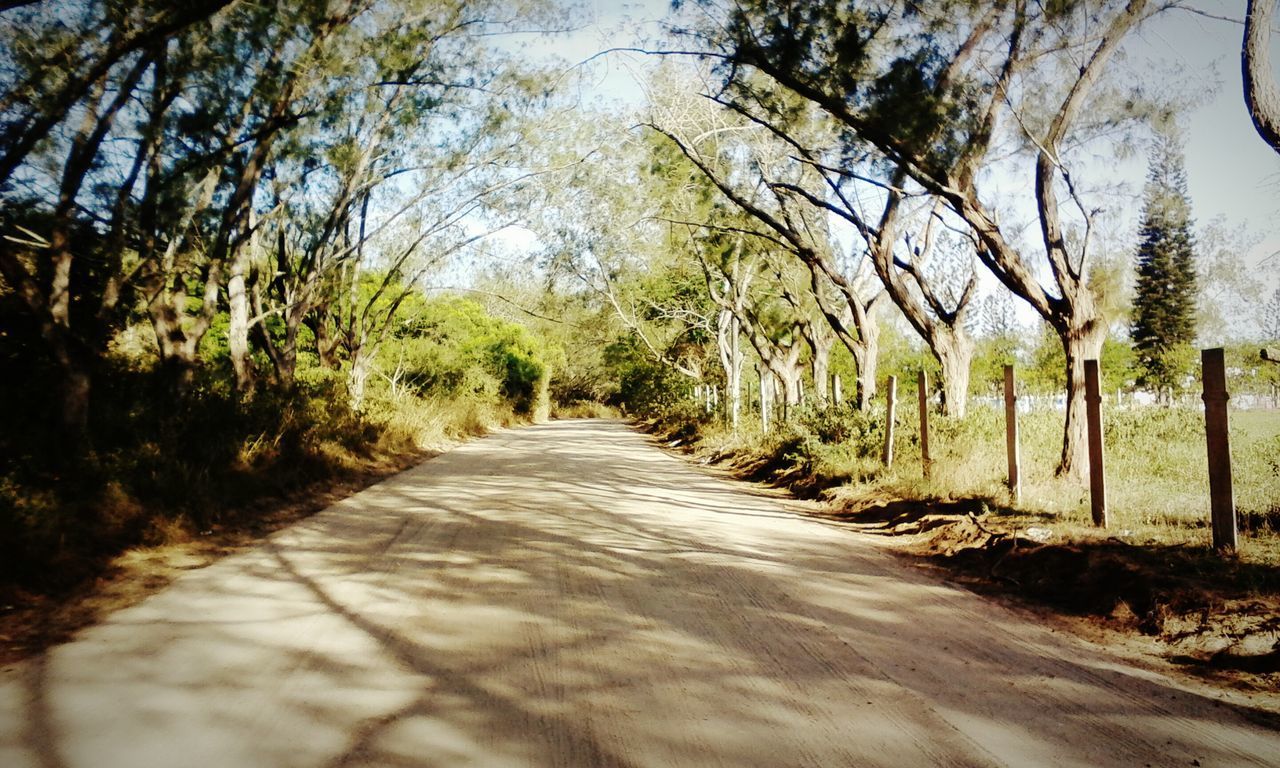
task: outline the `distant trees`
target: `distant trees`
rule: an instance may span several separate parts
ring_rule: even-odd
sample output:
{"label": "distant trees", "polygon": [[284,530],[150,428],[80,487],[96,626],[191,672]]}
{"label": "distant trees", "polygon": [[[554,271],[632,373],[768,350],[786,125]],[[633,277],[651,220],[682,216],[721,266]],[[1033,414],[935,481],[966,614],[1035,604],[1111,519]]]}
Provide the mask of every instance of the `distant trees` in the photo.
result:
{"label": "distant trees", "polygon": [[1175,137],[1161,136],[1152,148],[1139,233],[1131,337],[1139,370],[1138,383],[1166,398],[1182,387],[1191,365],[1190,346],[1196,335],[1197,286],[1191,216],[1181,146]]}

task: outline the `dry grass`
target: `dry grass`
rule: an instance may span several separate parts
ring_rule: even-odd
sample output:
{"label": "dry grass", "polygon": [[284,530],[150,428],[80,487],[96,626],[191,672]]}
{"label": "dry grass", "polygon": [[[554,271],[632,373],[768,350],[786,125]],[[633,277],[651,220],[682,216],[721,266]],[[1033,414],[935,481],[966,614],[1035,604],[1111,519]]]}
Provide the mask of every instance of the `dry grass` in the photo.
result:
{"label": "dry grass", "polygon": [[[1280,411],[1232,412],[1231,430],[1236,500],[1242,523],[1240,551],[1226,558],[1210,549],[1206,452],[1202,417],[1196,410],[1156,409],[1110,412],[1105,419],[1111,527],[1102,530],[1091,524],[1087,486],[1052,474],[1060,451],[1061,415],[1050,411],[1020,416],[1024,482],[1021,502],[1013,507],[1005,482],[1006,462],[1003,414],[980,408],[962,420],[934,419],[931,446],[934,462],[930,478],[923,478],[915,413],[907,413],[899,420],[893,468],[882,466],[883,422],[858,414],[808,414],[766,436],[748,422],[736,434],[721,424],[695,420],[697,438],[680,444],[706,462],[725,462],[744,475],[828,499],[831,514],[868,532],[891,537],[900,552],[932,563],[975,589],[1017,597],[1048,609],[1057,620],[1081,621],[1098,631],[1147,634],[1158,640],[1159,653],[1220,684],[1270,690],[1280,683],[1280,502]],[[664,426],[667,434],[690,434],[688,418]]]}
{"label": "dry grass", "polygon": [[[1087,483],[1053,476],[1060,449],[1062,415],[1051,410],[1020,415],[1023,484],[1021,503],[1004,512],[1011,524],[1052,529],[1067,538],[1116,538],[1133,543],[1209,546],[1207,461],[1202,415],[1193,409],[1152,409],[1109,412],[1105,417],[1109,528],[1102,532],[1092,526]],[[702,456],[734,457],[745,466],[762,463],[787,483],[826,489],[837,499],[859,498],[870,494],[880,498],[925,499],[986,499],[1003,509],[1009,502],[1003,414],[981,407],[962,420],[934,417],[931,422],[931,453],[934,459],[929,479],[923,479],[916,414],[899,412],[893,468],[882,466],[883,427],[874,416],[865,424],[852,417],[852,426],[866,426],[836,442],[822,441],[822,431],[839,432],[826,417],[811,416],[799,426],[761,434],[753,424],[735,434],[720,424],[707,424],[697,444]],[[1242,530],[1240,556],[1244,561],[1280,564],[1280,411],[1236,411],[1230,414],[1235,497]]]}
{"label": "dry grass", "polygon": [[[154,508],[138,500],[121,481],[110,481],[97,499],[95,513],[105,531],[139,530],[129,544],[112,551],[99,550],[90,557],[78,552],[66,552],[67,557],[75,556],[84,575],[43,589],[40,584],[0,584],[0,664],[19,659],[65,639],[107,613],[135,603],[162,588],[184,572],[255,544],[266,535],[467,439],[516,421],[510,410],[475,401],[407,398],[396,400],[374,398],[363,417],[377,428],[371,431],[319,430],[308,432],[303,446],[309,463],[327,468],[318,476],[290,475],[286,484],[268,487],[227,509],[196,519],[186,513]],[[235,453],[236,472],[248,474],[277,470],[285,448],[279,434],[262,433],[246,437]]]}
{"label": "dry grass", "polygon": [[570,419],[593,418],[613,419],[619,417],[618,411],[610,406],[596,402],[576,402],[569,405],[554,405],[551,410],[551,419]]}

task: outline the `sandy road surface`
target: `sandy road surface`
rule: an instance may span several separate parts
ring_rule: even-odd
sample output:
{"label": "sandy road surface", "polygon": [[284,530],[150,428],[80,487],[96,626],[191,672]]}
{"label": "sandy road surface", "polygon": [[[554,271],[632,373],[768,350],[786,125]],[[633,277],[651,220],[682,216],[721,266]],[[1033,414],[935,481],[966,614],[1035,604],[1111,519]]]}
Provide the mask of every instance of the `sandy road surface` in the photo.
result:
{"label": "sandy road surface", "polygon": [[1133,670],[1080,641],[1059,637],[981,599],[912,572],[852,533],[785,512],[775,502],[689,468],[618,423],[566,422],[498,433],[411,469],[271,538],[266,545],[199,571],[37,661],[8,669],[0,677],[0,767],[125,766],[693,766],[1136,765],[1280,765],[1280,736],[1246,708],[1205,698],[1152,674]]}

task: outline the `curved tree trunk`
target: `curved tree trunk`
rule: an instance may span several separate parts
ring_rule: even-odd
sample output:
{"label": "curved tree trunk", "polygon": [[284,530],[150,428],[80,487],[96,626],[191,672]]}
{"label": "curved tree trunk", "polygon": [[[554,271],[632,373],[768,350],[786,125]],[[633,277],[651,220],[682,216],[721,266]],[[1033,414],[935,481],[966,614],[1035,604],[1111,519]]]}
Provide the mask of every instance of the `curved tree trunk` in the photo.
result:
{"label": "curved tree trunk", "polygon": [[1245,99],[1252,120],[1258,133],[1276,152],[1280,154],[1280,89],[1277,85],[1270,60],[1270,42],[1273,17],[1280,0],[1248,0],[1242,54],[1242,69]]}

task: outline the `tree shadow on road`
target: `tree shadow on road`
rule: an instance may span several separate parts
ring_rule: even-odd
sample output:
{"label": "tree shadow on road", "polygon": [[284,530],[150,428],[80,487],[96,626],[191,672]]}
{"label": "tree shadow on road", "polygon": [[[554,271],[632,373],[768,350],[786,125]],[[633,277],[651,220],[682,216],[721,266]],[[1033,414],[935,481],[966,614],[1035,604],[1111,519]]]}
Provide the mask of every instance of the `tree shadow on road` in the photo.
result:
{"label": "tree shadow on road", "polygon": [[[1114,660],[902,566],[839,529],[787,513],[767,498],[745,495],[643,445],[642,438],[620,426],[570,422],[499,434],[440,457],[271,538],[267,546],[205,570],[91,633],[94,643],[53,652],[44,675],[28,676],[27,748],[48,758],[40,766],[69,765],[125,729],[134,766],[190,733],[187,764],[227,764],[234,755],[258,765],[814,765],[1264,763],[1280,746],[1270,714],[1184,690],[1162,677],[1121,667]],[[123,700],[110,712],[66,705],[77,693],[90,701]]]}

